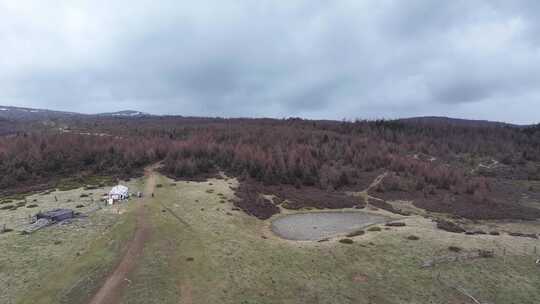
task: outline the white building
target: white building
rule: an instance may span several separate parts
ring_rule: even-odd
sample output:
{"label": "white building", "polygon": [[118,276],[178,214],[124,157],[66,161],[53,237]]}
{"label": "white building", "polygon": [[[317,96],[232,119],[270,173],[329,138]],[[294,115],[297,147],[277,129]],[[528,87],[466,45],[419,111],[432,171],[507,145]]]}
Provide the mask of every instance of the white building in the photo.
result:
{"label": "white building", "polygon": [[128,187],[122,185],[118,185],[114,187],[113,187],[109,193],[108,196],[108,200],[109,204],[111,204],[115,201],[127,199],[129,196]]}

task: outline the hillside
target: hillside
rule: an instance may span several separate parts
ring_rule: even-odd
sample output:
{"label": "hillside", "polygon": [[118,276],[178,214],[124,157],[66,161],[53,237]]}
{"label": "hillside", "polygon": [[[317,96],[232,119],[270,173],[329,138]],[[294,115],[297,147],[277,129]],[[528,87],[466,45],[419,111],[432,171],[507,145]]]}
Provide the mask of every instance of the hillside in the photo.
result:
{"label": "hillside", "polygon": [[67,118],[78,116],[82,116],[85,114],[76,113],[72,112],[58,111],[43,109],[28,108],[18,107],[4,106],[0,106],[0,117],[9,120],[21,120],[26,121],[31,120]]}
{"label": "hillside", "polygon": [[[89,115],[41,110],[13,109],[10,118],[0,118],[0,127],[6,130],[0,141],[0,247],[0,303],[121,303],[165,303],[182,302],[213,303],[304,302],[306,297],[317,303],[442,303],[450,299],[456,303],[474,303],[461,289],[487,302],[535,303],[540,297],[537,289],[539,278],[532,265],[537,257],[540,206],[540,129],[536,126],[523,128],[495,123],[440,119],[356,121],[285,119],[233,119],[146,115],[136,111]],[[60,208],[75,210],[80,217],[46,227],[29,235],[20,235],[36,212]],[[126,184],[134,195],[128,200],[109,205],[103,200],[113,184]],[[297,219],[283,225],[294,233],[308,234],[308,238],[289,237],[277,226],[280,220]],[[508,275],[521,278],[507,282]]]}
{"label": "hillside", "polygon": [[[358,191],[377,175],[385,172],[387,176],[376,190],[383,199],[410,198],[417,207],[432,211],[449,213],[470,218],[539,218],[539,211],[515,202],[524,190],[516,181],[540,180],[540,160],[537,152],[540,144],[540,133],[531,128],[502,127],[495,123],[433,118],[421,118],[403,121],[368,121],[346,122],[293,119],[231,119],[161,116],[147,116],[133,110],[99,115],[81,115],[72,113],[18,108],[3,112],[13,112],[12,122],[37,119],[38,124],[26,126],[25,135],[1,139],[0,148],[4,156],[0,166],[6,174],[0,181],[4,193],[54,184],[56,180],[78,174],[104,174],[122,177],[140,174],[142,167],[152,162],[162,161],[164,174],[181,179],[197,179],[213,176],[221,171],[231,176],[241,178],[243,182],[236,192],[240,199],[238,206],[247,212],[261,218],[271,217],[278,209],[258,195],[273,194],[292,207],[340,208],[357,206],[356,202],[345,196],[348,191]],[[43,123],[51,117],[57,117],[52,124]],[[325,201],[318,201],[315,197],[324,197]],[[15,116],[24,112],[27,116]]]}
{"label": "hillside", "polygon": [[413,123],[430,125],[448,125],[452,126],[473,127],[511,127],[522,128],[527,126],[523,125],[519,125],[502,122],[491,121],[485,120],[477,120],[454,118],[449,117],[431,116],[426,116],[422,117],[415,117],[399,119],[397,121],[408,123]]}
{"label": "hillside", "polygon": [[126,117],[139,117],[150,116],[150,114],[143,112],[131,110],[122,110],[122,111],[103,113],[95,114],[99,116]]}

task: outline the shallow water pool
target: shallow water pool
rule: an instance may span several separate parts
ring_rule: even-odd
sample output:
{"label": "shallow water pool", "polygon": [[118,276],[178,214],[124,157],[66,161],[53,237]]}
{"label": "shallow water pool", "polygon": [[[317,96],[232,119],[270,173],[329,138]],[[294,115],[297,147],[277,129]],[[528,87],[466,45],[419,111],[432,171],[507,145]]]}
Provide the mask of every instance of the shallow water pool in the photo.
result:
{"label": "shallow water pool", "polygon": [[292,240],[298,240],[313,241],[348,233],[358,230],[373,224],[385,222],[388,220],[386,217],[375,215],[359,211],[348,211],[346,212],[319,212],[301,213],[288,215],[278,218],[272,222],[272,231],[282,238]]}

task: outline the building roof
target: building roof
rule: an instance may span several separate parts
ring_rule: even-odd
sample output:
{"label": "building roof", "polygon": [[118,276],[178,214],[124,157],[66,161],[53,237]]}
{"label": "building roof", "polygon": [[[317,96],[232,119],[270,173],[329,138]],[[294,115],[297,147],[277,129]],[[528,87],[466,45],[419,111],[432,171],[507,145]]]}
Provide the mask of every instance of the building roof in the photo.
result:
{"label": "building roof", "polygon": [[118,185],[114,187],[113,187],[109,193],[111,195],[127,195],[128,193],[128,187],[122,185]]}

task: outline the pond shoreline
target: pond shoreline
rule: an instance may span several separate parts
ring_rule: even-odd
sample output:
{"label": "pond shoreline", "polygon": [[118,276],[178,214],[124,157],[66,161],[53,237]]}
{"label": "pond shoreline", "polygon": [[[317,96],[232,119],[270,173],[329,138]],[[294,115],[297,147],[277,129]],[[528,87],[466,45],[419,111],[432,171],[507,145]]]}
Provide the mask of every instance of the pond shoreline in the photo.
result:
{"label": "pond shoreline", "polygon": [[320,211],[316,212],[309,212],[288,214],[274,219],[271,224],[271,231],[277,236],[283,239],[295,241],[317,241],[325,238],[329,238],[345,234],[362,229],[370,225],[388,222],[391,218],[381,215],[377,215],[363,211]]}

